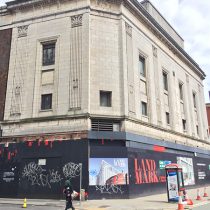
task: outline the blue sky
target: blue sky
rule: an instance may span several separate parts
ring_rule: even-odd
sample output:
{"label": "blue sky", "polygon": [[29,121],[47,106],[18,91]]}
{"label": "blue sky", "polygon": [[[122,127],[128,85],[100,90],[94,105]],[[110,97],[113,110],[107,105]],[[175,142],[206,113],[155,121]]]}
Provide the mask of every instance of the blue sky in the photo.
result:
{"label": "blue sky", "polygon": [[[207,76],[204,82],[204,91],[206,102],[210,102],[208,95],[208,91],[210,90],[210,11],[210,0],[150,0],[166,19],[174,28],[180,35],[185,41],[185,49],[188,54],[195,60],[206,74]],[[5,4],[6,0],[0,0],[0,6]]]}

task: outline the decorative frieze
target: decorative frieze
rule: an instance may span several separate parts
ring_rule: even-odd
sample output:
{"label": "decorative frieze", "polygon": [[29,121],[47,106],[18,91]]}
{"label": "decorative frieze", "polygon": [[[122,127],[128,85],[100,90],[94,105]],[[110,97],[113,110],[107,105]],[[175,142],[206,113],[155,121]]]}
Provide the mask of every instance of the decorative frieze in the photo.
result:
{"label": "decorative frieze", "polygon": [[129,24],[125,22],[126,33],[130,36],[132,36],[132,28]]}
{"label": "decorative frieze", "polygon": [[24,25],[26,26],[19,26],[18,29],[18,37],[23,37],[27,36],[28,30],[28,25]]}
{"label": "decorative frieze", "polygon": [[82,26],[82,15],[83,17],[82,13],[81,15],[72,16],[71,19],[71,27],[74,28],[72,27],[77,27]]}

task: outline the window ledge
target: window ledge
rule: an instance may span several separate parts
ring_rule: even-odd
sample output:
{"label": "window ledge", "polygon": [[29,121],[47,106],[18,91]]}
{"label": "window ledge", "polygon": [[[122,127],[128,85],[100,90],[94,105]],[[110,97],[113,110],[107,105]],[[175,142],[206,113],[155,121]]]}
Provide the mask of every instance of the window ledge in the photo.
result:
{"label": "window ledge", "polygon": [[47,109],[43,110],[38,111],[40,112],[52,112],[54,110],[52,109]]}
{"label": "window ledge", "polygon": [[52,65],[45,65],[41,67],[42,72],[43,71],[47,71],[52,70],[52,72],[55,68],[55,64],[50,64]]}

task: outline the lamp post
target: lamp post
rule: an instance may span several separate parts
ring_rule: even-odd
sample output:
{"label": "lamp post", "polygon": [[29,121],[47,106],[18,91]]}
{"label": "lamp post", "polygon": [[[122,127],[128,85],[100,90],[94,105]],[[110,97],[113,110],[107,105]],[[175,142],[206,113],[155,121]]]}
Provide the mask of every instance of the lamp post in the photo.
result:
{"label": "lamp post", "polygon": [[81,195],[82,181],[82,163],[79,163],[80,171],[80,199],[79,197],[80,201],[80,206],[81,204]]}

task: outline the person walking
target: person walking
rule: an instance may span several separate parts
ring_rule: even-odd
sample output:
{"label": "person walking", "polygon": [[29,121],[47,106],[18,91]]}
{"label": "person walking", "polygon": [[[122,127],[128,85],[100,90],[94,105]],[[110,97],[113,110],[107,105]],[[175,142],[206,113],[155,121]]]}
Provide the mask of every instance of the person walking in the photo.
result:
{"label": "person walking", "polygon": [[72,198],[71,194],[73,193],[73,190],[70,180],[66,180],[68,181],[65,181],[65,185],[63,191],[64,195],[65,193],[66,201],[66,206],[65,210],[70,209],[68,208],[72,208],[72,210],[76,210],[75,209],[73,206],[72,202]]}

